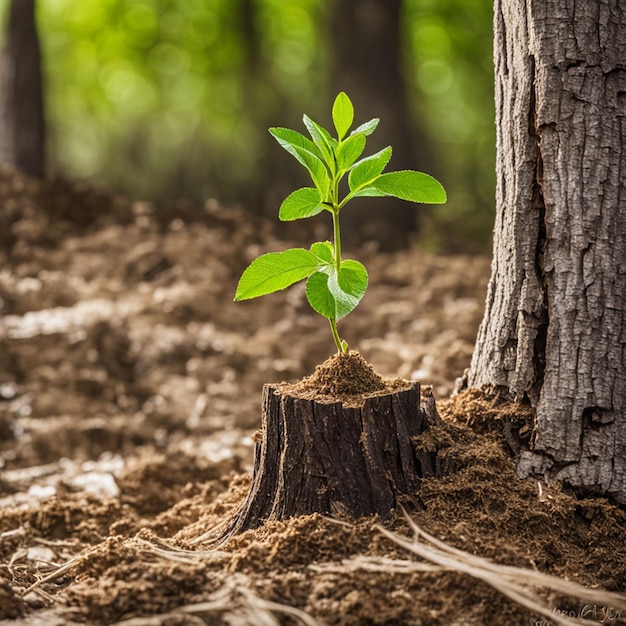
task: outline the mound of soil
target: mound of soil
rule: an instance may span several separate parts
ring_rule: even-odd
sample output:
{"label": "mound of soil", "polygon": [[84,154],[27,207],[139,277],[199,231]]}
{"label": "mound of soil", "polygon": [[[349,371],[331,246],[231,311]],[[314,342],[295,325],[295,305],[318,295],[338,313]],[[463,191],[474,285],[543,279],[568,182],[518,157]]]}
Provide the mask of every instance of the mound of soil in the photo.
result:
{"label": "mound of soil", "polygon": [[[626,623],[624,599],[605,593],[625,590],[626,513],[603,499],[579,499],[556,488],[516,477],[512,460],[516,436],[530,436],[529,408],[472,390],[448,399],[455,380],[468,365],[483,306],[489,259],[465,256],[441,257],[414,250],[380,254],[372,243],[350,253],[368,267],[371,285],[360,307],[346,321],[342,334],[382,374],[379,378],[354,354],[326,359],[334,346],[326,323],[311,312],[299,287],[248,303],[231,303],[239,273],[258,253],[311,243],[304,240],[283,241],[266,222],[211,200],[203,207],[158,207],[115,197],[86,184],[51,178],[40,184],[3,169],[0,180],[0,462],[0,623],[71,625],[81,623],[153,626],[176,624],[330,624],[365,625],[536,624],[575,615],[593,623]],[[443,479],[422,479],[418,506],[407,520],[400,511],[392,520],[329,518],[317,514],[272,522],[236,535],[217,547],[215,541],[248,491],[263,383],[320,384],[325,393],[359,396],[367,385],[386,385],[397,378],[432,383],[442,422],[414,442],[419,449],[433,451]],[[591,593],[511,570],[502,566],[518,566],[592,588]],[[533,610],[503,594],[509,589],[532,591]],[[415,526],[443,544],[414,540]]]}
{"label": "mound of soil", "polygon": [[317,367],[313,375],[304,379],[292,387],[292,391],[316,391],[323,396],[354,395],[384,390],[386,386],[382,377],[354,350],[346,354],[335,354]]}
{"label": "mound of soil", "polygon": [[283,383],[274,387],[279,391],[292,396],[320,402],[339,402],[348,407],[361,406],[368,397],[393,393],[411,386],[411,382],[400,378],[392,379],[385,379],[375,371],[373,366],[368,363],[356,350],[345,353],[335,354],[316,367],[314,373],[294,383]]}

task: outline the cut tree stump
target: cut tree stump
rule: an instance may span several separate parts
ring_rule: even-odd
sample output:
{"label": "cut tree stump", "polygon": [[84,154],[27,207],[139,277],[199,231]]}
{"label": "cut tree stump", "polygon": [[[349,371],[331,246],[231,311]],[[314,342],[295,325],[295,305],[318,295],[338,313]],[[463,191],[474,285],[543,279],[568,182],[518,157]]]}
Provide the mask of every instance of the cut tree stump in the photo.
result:
{"label": "cut tree stump", "polygon": [[387,519],[400,503],[410,509],[416,508],[421,477],[434,475],[434,454],[418,450],[415,439],[439,419],[431,396],[421,408],[420,383],[402,380],[384,381],[355,351],[345,355],[336,355],[317,368],[314,375],[294,384],[264,385],[262,402],[262,427],[256,437],[252,486],[224,532],[223,538],[258,526],[265,521],[315,513],[359,517],[376,515]]}

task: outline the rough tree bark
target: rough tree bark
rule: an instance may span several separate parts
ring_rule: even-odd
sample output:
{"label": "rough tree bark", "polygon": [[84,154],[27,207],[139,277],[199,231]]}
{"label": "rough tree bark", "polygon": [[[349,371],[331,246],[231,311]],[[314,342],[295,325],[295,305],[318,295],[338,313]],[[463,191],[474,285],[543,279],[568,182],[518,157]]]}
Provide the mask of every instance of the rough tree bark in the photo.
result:
{"label": "rough tree bark", "polygon": [[0,162],[6,163],[33,176],[42,177],[44,172],[45,132],[40,54],[39,42],[35,22],[35,0],[11,0],[6,41],[0,59]]}
{"label": "rough tree bark", "polygon": [[493,262],[485,312],[467,381],[471,387],[494,385],[506,388],[519,398],[528,398],[536,409],[535,431],[531,449],[520,452],[517,473],[561,481],[585,493],[601,493],[626,503],[626,4],[621,0],[494,0],[497,139],[497,194]]}

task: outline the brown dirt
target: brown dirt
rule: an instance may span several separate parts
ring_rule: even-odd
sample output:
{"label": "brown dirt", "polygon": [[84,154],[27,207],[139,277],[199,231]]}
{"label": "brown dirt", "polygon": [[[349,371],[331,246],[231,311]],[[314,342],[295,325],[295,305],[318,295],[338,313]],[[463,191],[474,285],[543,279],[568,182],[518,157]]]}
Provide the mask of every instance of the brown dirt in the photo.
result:
{"label": "brown dirt", "polygon": [[[127,626],[301,623],[293,611],[303,611],[319,624],[390,625],[542,624],[549,621],[503,596],[494,586],[460,571],[405,571],[423,560],[384,535],[376,520],[337,520],[315,515],[270,523],[215,546],[214,539],[247,492],[250,482],[252,435],[258,424],[262,384],[303,379],[325,360],[334,345],[326,324],[310,311],[299,287],[245,304],[230,302],[240,271],[258,253],[308,243],[296,230],[287,243],[266,223],[211,200],[203,209],[182,204],[161,208],[113,197],[88,185],[51,178],[40,184],[1,170],[0,185],[0,624],[112,623],[128,619]],[[352,253],[368,267],[371,285],[361,305],[346,321],[341,333],[387,379],[417,379],[433,385],[443,422],[415,444],[435,451],[445,478],[422,480],[419,508],[411,516],[420,528],[455,548],[493,561],[555,575],[591,587],[624,592],[626,576],[626,512],[599,498],[584,499],[515,475],[512,456],[517,441],[531,436],[529,408],[474,389],[448,400],[455,379],[467,367],[482,308],[490,261],[475,257],[437,257],[416,250],[379,254],[371,244]],[[626,623],[598,590],[596,602],[544,588],[536,592],[550,609],[588,617],[587,623]],[[400,514],[383,527],[412,538],[407,522]],[[329,381],[323,367],[310,377]]]}
{"label": "brown dirt", "polygon": [[294,383],[285,383],[275,386],[278,390],[294,397],[299,397],[320,402],[341,402],[346,406],[362,406],[366,398],[378,395],[390,394],[409,387],[411,382],[400,378],[392,379],[385,379],[375,371],[373,367],[356,350],[343,354],[334,354],[320,365],[316,366],[315,371],[311,376],[307,376]]}

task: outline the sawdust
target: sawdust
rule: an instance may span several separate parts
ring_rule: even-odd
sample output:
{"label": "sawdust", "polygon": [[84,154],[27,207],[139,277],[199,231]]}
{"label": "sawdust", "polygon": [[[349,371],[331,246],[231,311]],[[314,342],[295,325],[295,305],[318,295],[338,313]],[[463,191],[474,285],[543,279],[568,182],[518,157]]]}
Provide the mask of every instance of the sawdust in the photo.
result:
{"label": "sawdust", "polygon": [[[241,269],[261,251],[282,247],[266,223],[214,203],[198,211],[185,205],[166,210],[117,198],[84,185],[53,179],[43,186],[3,170],[0,174],[0,314],[0,619],[22,624],[97,624],[144,618],[150,626],[207,623],[215,624],[296,623],[296,609],[327,625],[532,625],[544,619],[505,597],[495,587],[457,571],[401,572],[352,567],[358,557],[420,561],[380,532],[376,519],[338,520],[315,515],[268,523],[215,547],[213,541],[250,489],[252,433],[258,424],[262,384],[276,380],[297,380],[325,359],[332,345],[326,324],[318,326],[298,289],[247,306],[227,304]],[[419,495],[422,506],[411,513],[419,527],[453,547],[494,561],[555,575],[598,589],[625,591],[626,512],[601,498],[580,498],[534,481],[517,479],[514,468],[515,447],[531,434],[530,408],[474,389],[446,401],[454,380],[468,364],[481,313],[490,261],[471,257],[439,257],[411,251],[380,255],[366,247],[362,252],[372,281],[368,294],[342,334],[388,377],[378,376],[351,354],[312,374],[328,397],[353,398],[398,376],[434,383],[443,422],[413,443],[436,453],[443,479],[422,479]],[[592,603],[540,588],[537,593],[550,609],[578,616]],[[595,622],[626,623],[598,594]],[[411,535],[401,514],[385,522],[385,528]],[[348,377],[332,370],[348,363]]]}
{"label": "sawdust", "polygon": [[[36,538],[79,541],[71,550],[80,557],[61,579],[45,584],[42,589],[53,601],[65,603],[73,620],[106,623],[137,615],[168,615],[179,607],[200,602],[226,585],[233,576],[263,598],[299,608],[325,624],[452,624],[462,618],[466,624],[530,624],[533,616],[486,584],[456,572],[420,573],[383,573],[372,571],[317,571],[314,567],[359,556],[407,559],[407,552],[381,535],[374,519],[336,521],[315,514],[271,523],[229,539],[216,550],[211,547],[210,531],[227,519],[249,488],[249,475],[242,475],[220,491],[211,480],[198,484],[187,498],[181,483],[181,499],[169,510],[142,518],[122,490],[123,507],[114,501],[105,503],[76,494],[47,501],[41,511],[1,512],[0,533],[19,526],[28,530],[11,545],[27,545]],[[419,493],[425,507],[411,515],[417,524],[449,545],[503,564],[516,565],[556,575],[594,587],[623,592],[626,569],[622,546],[626,545],[626,512],[600,499],[579,499],[553,488],[516,478],[509,448],[501,434],[476,432],[464,422],[473,410],[478,418],[483,407],[495,400],[472,391],[439,406],[444,421],[438,441],[439,455],[455,469],[445,478],[424,480]],[[172,476],[154,470],[155,459],[141,474],[133,474],[156,499],[160,486],[173,485]],[[13,601],[3,603],[4,619],[26,608],[4,582],[0,592]],[[547,597],[557,609],[581,611],[575,598]],[[385,525],[401,533],[408,530],[400,514]],[[513,415],[516,406],[502,402],[500,415]],[[212,623],[222,624],[223,610]],[[134,502],[145,513],[145,502]]]}
{"label": "sawdust", "polygon": [[[371,571],[319,571],[312,567],[361,556],[407,559],[407,552],[381,535],[374,519],[336,521],[316,514],[270,523],[232,538],[215,550],[209,532],[229,517],[249,488],[249,475],[243,474],[220,491],[211,479],[196,485],[186,498],[181,484],[181,499],[169,510],[141,517],[138,511],[158,510],[120,494],[123,505],[114,500],[106,503],[75,494],[48,500],[40,511],[3,511],[0,515],[0,533],[22,526],[27,532],[12,542],[13,550],[38,538],[79,541],[70,545],[79,558],[62,578],[42,586],[51,599],[65,603],[73,620],[106,623],[137,615],[167,615],[178,607],[201,602],[228,583],[233,575],[263,598],[299,608],[325,624],[452,624],[462,618],[466,624],[531,624],[532,615],[484,583],[456,572],[420,573],[383,573]],[[498,401],[473,390],[453,400],[439,402],[444,421],[436,438],[439,455],[454,470],[442,479],[424,479],[419,493],[425,507],[411,515],[417,524],[449,545],[503,564],[516,565],[567,578],[590,586],[623,592],[626,569],[622,546],[626,545],[626,512],[602,499],[580,499],[552,487],[517,479],[507,442],[499,432],[478,432],[465,423],[472,412],[478,420],[484,407]],[[155,460],[133,475],[159,503],[158,490],[176,481],[164,471],[154,471]],[[0,592],[13,600],[3,603],[4,618],[26,608],[4,582]],[[546,598],[556,609],[581,612],[576,599],[553,595]],[[385,526],[406,533],[406,522],[399,514]],[[499,417],[515,415],[515,404],[500,402]],[[222,624],[223,610],[213,623]],[[125,483],[132,494],[135,484]]]}

